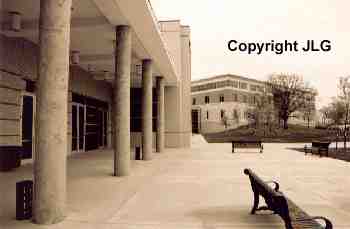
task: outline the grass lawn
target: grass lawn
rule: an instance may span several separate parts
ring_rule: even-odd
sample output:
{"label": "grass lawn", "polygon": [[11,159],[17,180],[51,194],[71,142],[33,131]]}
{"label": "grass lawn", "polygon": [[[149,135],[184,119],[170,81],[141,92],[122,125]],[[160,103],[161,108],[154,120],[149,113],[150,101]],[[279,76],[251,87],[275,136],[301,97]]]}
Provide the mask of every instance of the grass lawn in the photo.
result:
{"label": "grass lawn", "polygon": [[308,128],[304,126],[294,125],[289,125],[289,129],[277,128],[271,128],[271,131],[258,130],[252,127],[248,126],[242,126],[236,129],[233,129],[222,132],[216,133],[212,133],[204,134],[205,139],[210,143],[219,143],[243,140],[255,140],[259,139],[266,143],[278,142],[279,143],[289,143],[308,142],[312,142],[313,140],[326,141],[335,141],[335,133],[329,130],[323,129],[316,129],[312,127]]}

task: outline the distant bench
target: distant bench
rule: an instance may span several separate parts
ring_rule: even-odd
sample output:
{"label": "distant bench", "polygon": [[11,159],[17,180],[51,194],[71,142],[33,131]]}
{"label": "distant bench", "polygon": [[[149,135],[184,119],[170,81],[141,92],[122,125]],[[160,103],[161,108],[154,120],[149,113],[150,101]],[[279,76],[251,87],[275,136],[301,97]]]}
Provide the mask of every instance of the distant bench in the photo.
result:
{"label": "distant bench", "polygon": [[232,141],[232,153],[234,153],[234,150],[237,148],[256,148],[260,149],[260,153],[263,153],[263,146],[262,141],[258,140],[254,141],[248,140],[241,140],[239,141]]}
{"label": "distant bench", "polygon": [[[253,193],[254,193],[254,205],[250,213],[255,215],[256,211],[266,210],[270,210],[279,215],[283,220],[285,224],[285,229],[299,229],[303,228],[324,229],[332,229],[333,227],[331,221],[324,217],[316,216],[318,217],[311,217],[304,211],[288,198],[281,192],[279,190],[279,184],[274,181],[269,181],[265,182],[252,171],[249,169],[244,169],[244,173],[249,176],[250,181]],[[265,199],[266,206],[259,207],[259,196],[261,196]],[[325,226],[324,226],[315,220],[321,220],[324,222]],[[270,183],[274,183],[274,189],[268,185]]]}
{"label": "distant bench", "polygon": [[315,150],[315,153],[319,154],[320,158],[322,156],[322,152],[325,152],[325,156],[328,157],[329,153],[329,144],[330,146],[331,142],[324,142],[318,141],[314,141],[313,140],[311,148],[306,145],[304,147],[304,151],[306,156],[308,152],[309,153],[313,154]]}

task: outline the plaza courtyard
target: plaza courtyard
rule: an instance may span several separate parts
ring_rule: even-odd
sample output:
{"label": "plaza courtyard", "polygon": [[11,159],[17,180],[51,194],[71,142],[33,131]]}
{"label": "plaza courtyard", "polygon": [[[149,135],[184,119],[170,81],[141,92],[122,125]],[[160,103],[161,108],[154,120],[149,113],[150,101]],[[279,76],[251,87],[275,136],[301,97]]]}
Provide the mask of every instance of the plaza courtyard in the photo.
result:
{"label": "plaza courtyard", "polygon": [[68,159],[67,180],[68,184],[67,217],[62,223],[48,226],[39,226],[27,221],[15,221],[15,182],[25,179],[32,179],[32,164],[28,163],[14,171],[0,174],[0,229],[19,228],[81,228],[88,229],[92,228],[107,229],[111,228],[128,229],[141,228],[154,229],[203,228],[207,229],[222,228],[270,228],[284,228],[282,220],[277,216],[267,212],[256,215],[250,215],[253,197],[248,177],[243,174],[243,168],[250,168],[267,181],[273,179],[279,182],[281,191],[311,215],[320,215],[331,219],[335,228],[350,228],[350,179],[349,174],[350,164],[344,161],[308,155],[288,149],[303,146],[303,144],[283,144],[273,143],[264,145],[264,154],[258,154],[256,149],[241,150],[232,155],[230,143],[207,144],[200,136],[193,136],[191,149],[167,149],[163,154],[154,154],[152,161],[132,161],[132,174],[127,177],[113,177],[113,151],[93,151],[74,155]]}

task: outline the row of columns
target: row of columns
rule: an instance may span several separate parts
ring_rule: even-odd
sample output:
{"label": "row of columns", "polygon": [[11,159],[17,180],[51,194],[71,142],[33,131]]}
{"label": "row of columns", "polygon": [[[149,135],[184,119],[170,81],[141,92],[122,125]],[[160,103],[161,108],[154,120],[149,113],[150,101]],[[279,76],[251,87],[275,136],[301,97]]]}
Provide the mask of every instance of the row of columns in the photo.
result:
{"label": "row of columns", "polygon": [[[68,98],[69,63],[70,31],[70,24],[72,0],[68,0],[60,2],[55,0],[40,0],[40,7],[39,46],[40,51],[39,62],[39,71],[37,97],[36,148],[34,159],[34,184],[33,207],[33,222],[40,224],[53,224],[61,221],[65,218],[66,200],[66,169],[68,120],[67,119],[68,108],[67,104]],[[113,94],[113,112],[112,123],[114,123],[114,176],[127,176],[130,172],[130,82],[132,45],[131,30],[129,26],[116,26],[115,72],[115,83]],[[142,89],[143,93],[142,104],[142,147],[144,160],[150,160],[152,156],[152,138],[153,134],[152,127],[152,60],[143,60],[142,67]],[[156,152],[162,152],[164,148],[164,81],[162,77],[157,77],[158,116],[157,121],[157,137]]]}
{"label": "row of columns", "polygon": [[[113,109],[115,113],[114,118],[115,133],[114,176],[124,176],[129,174],[130,170],[130,101],[131,47],[131,32],[129,26],[116,26],[116,33],[115,72],[114,102]],[[153,76],[152,67],[152,60],[148,59],[142,60],[142,148],[143,160],[151,160],[153,148],[152,145],[153,140],[152,115],[152,104],[153,100],[152,89]],[[163,77],[157,77],[157,91],[158,103],[157,132],[156,151],[161,153],[164,149],[164,82]]]}

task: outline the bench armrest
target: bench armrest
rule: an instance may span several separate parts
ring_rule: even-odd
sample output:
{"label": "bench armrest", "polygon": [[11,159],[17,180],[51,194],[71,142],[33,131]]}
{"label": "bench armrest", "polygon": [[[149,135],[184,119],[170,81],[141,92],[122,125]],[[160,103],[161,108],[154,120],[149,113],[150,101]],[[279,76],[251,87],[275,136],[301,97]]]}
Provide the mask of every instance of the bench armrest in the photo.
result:
{"label": "bench armrest", "polygon": [[266,181],[264,182],[268,184],[271,183],[275,184],[274,190],[277,192],[279,191],[279,183],[275,181]]}
{"label": "bench armrest", "polygon": [[312,217],[303,219],[298,219],[297,221],[313,220],[322,220],[324,221],[326,225],[325,224],[325,229],[333,229],[333,226],[330,220],[324,217],[320,216],[314,216],[316,217]]}
{"label": "bench armrest", "polygon": [[313,220],[322,220],[324,221],[326,225],[325,229],[332,229],[333,227],[333,226],[330,220],[324,217],[320,216],[315,216],[317,217],[312,217]]}

